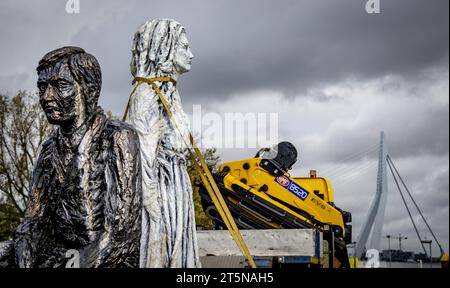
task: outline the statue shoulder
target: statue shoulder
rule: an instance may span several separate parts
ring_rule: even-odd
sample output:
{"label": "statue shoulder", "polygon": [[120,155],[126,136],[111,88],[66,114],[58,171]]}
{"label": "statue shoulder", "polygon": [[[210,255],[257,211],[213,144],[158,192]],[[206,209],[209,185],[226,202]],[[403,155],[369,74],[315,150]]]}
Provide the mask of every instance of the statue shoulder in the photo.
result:
{"label": "statue shoulder", "polygon": [[108,119],[106,123],[105,128],[106,137],[110,139],[114,144],[122,144],[120,145],[126,144],[127,147],[139,149],[139,139],[137,131],[129,124],[122,121],[116,120]]}

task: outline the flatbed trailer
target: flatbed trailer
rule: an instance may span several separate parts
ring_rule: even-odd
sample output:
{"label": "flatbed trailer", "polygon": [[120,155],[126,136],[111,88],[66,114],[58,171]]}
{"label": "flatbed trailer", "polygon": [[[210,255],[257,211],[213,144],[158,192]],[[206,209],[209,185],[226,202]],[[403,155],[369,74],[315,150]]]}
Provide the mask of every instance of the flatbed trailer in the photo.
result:
{"label": "flatbed trailer", "polygon": [[[328,236],[326,232],[311,228],[303,229],[282,229],[254,230],[242,230],[240,231],[258,267],[263,268],[273,268],[291,266],[310,268],[327,268],[331,266],[328,264],[334,262],[332,245],[328,244],[333,242],[327,239],[334,239]],[[209,231],[198,231],[197,234],[200,258],[204,268],[244,268],[249,266],[230,234],[227,230],[211,230]]]}

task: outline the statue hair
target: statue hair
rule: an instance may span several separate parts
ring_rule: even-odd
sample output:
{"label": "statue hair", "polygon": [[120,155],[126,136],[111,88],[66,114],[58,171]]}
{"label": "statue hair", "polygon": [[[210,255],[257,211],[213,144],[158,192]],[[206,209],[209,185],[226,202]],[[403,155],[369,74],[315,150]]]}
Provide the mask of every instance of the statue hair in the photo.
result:
{"label": "statue hair", "polygon": [[101,90],[102,80],[101,68],[96,58],[92,55],[85,52],[82,48],[76,47],[62,47],[46,54],[39,62],[37,69],[38,73],[44,69],[53,66],[57,63],[66,60],[72,76],[80,86],[86,98],[86,104],[89,111],[94,111],[97,105]]}
{"label": "statue hair", "polygon": [[132,46],[132,51],[131,72],[133,76],[147,76],[153,73],[157,76],[167,75],[171,75],[176,72],[173,62],[177,43],[180,36],[184,31],[184,27],[179,23],[170,19],[155,19],[142,24],[135,34]]}

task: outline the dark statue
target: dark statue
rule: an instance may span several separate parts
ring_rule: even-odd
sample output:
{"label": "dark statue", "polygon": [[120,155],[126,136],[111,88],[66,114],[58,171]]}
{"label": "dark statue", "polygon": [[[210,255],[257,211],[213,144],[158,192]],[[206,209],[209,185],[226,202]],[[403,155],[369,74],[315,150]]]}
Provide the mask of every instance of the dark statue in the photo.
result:
{"label": "dark statue", "polygon": [[132,127],[123,122],[107,119],[102,110],[97,104],[101,88],[101,69],[95,57],[76,47],[64,47],[46,54],[37,66],[40,103],[50,123],[59,126],[43,144],[34,169],[30,189],[30,200],[27,207],[25,219],[18,227],[12,244],[8,246],[0,246],[0,265],[7,263],[20,267],[66,267],[73,252],[79,256],[79,267],[139,267],[142,197],[140,151],[138,135]]}

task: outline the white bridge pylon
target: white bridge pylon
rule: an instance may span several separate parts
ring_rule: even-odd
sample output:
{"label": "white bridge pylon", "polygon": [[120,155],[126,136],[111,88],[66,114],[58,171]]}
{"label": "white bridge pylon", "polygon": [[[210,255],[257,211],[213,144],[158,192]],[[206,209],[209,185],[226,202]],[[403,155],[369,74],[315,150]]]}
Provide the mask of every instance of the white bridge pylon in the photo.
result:
{"label": "white bridge pylon", "polygon": [[[388,192],[387,179],[387,149],[385,143],[385,135],[383,131],[380,134],[380,140],[379,153],[378,168],[376,192],[372,201],[367,215],[354,250],[354,257],[361,257],[365,249],[366,250],[375,249],[380,251],[380,245],[384,220]],[[371,238],[369,245],[367,245],[369,236],[372,231]]]}

